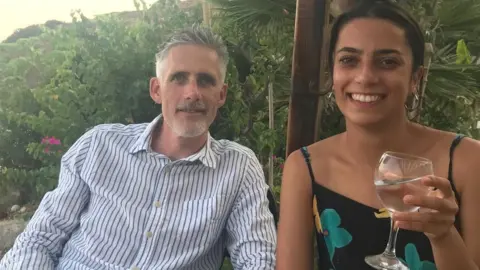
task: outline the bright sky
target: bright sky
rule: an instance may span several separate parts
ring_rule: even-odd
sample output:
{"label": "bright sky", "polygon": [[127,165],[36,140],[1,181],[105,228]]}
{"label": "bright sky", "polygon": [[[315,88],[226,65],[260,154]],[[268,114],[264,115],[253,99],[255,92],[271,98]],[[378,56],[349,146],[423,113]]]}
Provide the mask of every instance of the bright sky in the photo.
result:
{"label": "bright sky", "polygon": [[[80,9],[86,16],[90,18],[95,15],[121,11],[135,10],[134,0],[0,0],[0,42],[6,38],[17,29],[26,27],[33,24],[41,24],[51,19],[62,21],[71,22],[70,11]],[[157,0],[145,0],[148,6]]]}

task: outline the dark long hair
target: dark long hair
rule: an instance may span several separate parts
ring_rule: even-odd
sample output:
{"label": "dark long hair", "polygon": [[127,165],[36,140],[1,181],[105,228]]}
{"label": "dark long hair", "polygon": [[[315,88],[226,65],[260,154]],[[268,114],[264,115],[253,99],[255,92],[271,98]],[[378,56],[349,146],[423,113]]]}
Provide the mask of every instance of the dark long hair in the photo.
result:
{"label": "dark long hair", "polygon": [[394,24],[404,30],[406,39],[411,50],[413,59],[412,72],[417,71],[419,67],[424,65],[425,43],[424,34],[416,20],[407,11],[397,4],[387,0],[363,0],[350,10],[342,14],[337,18],[332,27],[329,46],[328,66],[331,73],[333,70],[335,48],[339,37],[339,33],[345,25],[355,19],[362,18],[373,18],[386,20]]}

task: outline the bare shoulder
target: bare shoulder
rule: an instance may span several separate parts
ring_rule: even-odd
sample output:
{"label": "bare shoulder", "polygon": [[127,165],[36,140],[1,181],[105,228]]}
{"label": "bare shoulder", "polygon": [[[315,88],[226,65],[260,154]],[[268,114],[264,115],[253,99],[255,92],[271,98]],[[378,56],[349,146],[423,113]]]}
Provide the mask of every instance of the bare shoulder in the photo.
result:
{"label": "bare shoulder", "polygon": [[314,160],[324,160],[325,157],[330,157],[336,153],[338,153],[339,148],[343,145],[341,143],[345,133],[340,133],[340,134],[329,137],[319,141],[309,146],[308,147],[309,152]]}
{"label": "bare shoulder", "polygon": [[[295,182],[296,185],[300,185],[300,187],[305,187],[301,189],[305,191],[311,192],[311,178],[307,164],[306,158],[300,148],[290,154],[287,158],[284,168],[283,172],[283,176],[282,185],[291,182]],[[329,153],[332,146],[338,143],[338,135],[319,141],[314,143],[306,147],[309,157],[312,162],[316,162],[320,161],[323,157]]]}
{"label": "bare shoulder", "polygon": [[[467,176],[464,174],[471,174],[475,171],[477,176],[480,171],[480,141],[474,139],[469,137],[465,137],[460,140],[456,146],[453,156],[454,172],[461,178],[461,176]],[[457,135],[456,133],[449,132],[437,130],[431,130],[436,133],[438,139],[436,141],[443,145],[447,145],[446,149],[450,150],[450,147],[453,143]]]}
{"label": "bare shoulder", "polygon": [[287,182],[295,181],[296,182],[306,182],[309,176],[308,171],[306,160],[303,154],[300,149],[298,149],[291,153],[287,158],[285,162],[283,171],[282,176],[282,186]]}
{"label": "bare shoulder", "polygon": [[462,181],[467,181],[467,183],[462,183],[462,185],[466,185],[469,181],[473,181],[480,182],[480,141],[468,137],[464,137],[458,145],[454,153],[453,159],[454,161],[454,173],[458,178],[459,180],[462,179]]}
{"label": "bare shoulder", "polygon": [[[457,187],[460,192],[470,187],[472,181],[479,182],[474,184],[476,185],[480,182],[480,141],[467,137],[465,137],[459,141],[452,156],[452,168],[453,178]],[[449,132],[431,129],[430,132],[434,133],[433,137],[437,137],[433,141],[443,149],[443,151],[449,150],[457,135],[457,134]],[[448,155],[445,165],[446,163],[447,165],[450,160]],[[432,138],[432,136],[427,137]]]}

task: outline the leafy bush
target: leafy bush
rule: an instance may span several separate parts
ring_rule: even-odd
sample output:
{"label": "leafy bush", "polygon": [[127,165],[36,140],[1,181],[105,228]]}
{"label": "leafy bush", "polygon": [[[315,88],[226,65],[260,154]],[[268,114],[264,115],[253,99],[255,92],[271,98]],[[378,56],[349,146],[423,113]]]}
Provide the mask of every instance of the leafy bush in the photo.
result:
{"label": "leafy bush", "polygon": [[[148,80],[154,73],[154,54],[166,36],[177,29],[199,22],[201,11],[198,7],[186,13],[178,8],[174,3],[161,1],[148,10],[137,11],[135,20],[123,20],[115,15],[104,15],[93,21],[86,19],[80,14],[75,15],[74,22],[56,30],[47,30],[37,37],[19,40],[13,44],[0,44],[0,52],[16,52],[19,56],[15,58],[0,56],[0,142],[0,189],[2,194],[18,190],[22,195],[17,203],[22,203],[39,200],[45,192],[55,186],[61,154],[80,136],[92,126],[103,123],[117,122],[126,124],[151,121],[161,110],[151,101],[148,91]],[[60,138],[61,145],[47,145],[41,140],[46,137]]]}
{"label": "leafy bush", "polygon": [[[148,91],[148,78],[154,75],[154,55],[165,37],[173,31],[202,21],[201,5],[185,10],[179,9],[174,0],[158,2],[148,9],[143,9],[136,12],[104,15],[92,20],[86,18],[80,13],[73,13],[73,23],[43,29],[39,35],[9,43],[0,43],[0,151],[0,190],[2,194],[17,192],[21,195],[15,203],[37,202],[46,191],[56,186],[60,155],[80,136],[93,125],[115,122],[127,124],[151,121],[161,110],[151,101]],[[213,28],[225,38],[231,57],[226,79],[229,86],[227,100],[211,130],[213,136],[233,140],[252,148],[266,168],[270,155],[275,155],[274,190],[278,196],[282,164],[284,160],[293,45],[295,4],[290,0],[258,3],[254,0],[215,0],[219,8],[213,19]],[[478,55],[480,27],[469,23],[480,19],[473,10],[480,10],[477,0],[468,0],[473,6],[451,0],[443,1],[441,7],[430,7],[429,1],[417,0],[411,2],[409,7],[420,17],[436,49],[421,120],[428,125],[473,136],[480,136],[474,125],[480,116],[478,101],[480,94],[478,86],[479,78],[478,66],[472,65],[475,59],[469,56],[468,48],[473,48],[472,55]],[[344,130],[344,120],[337,108],[324,98],[325,107],[321,121],[320,139],[336,134]],[[273,86],[274,129],[269,128],[268,101],[268,84]],[[469,11],[472,20],[448,20],[452,16],[457,18],[456,13]],[[457,44],[459,33],[473,32],[464,43]],[[45,138],[58,138],[60,144],[45,144]],[[438,24],[438,18],[446,23]]]}

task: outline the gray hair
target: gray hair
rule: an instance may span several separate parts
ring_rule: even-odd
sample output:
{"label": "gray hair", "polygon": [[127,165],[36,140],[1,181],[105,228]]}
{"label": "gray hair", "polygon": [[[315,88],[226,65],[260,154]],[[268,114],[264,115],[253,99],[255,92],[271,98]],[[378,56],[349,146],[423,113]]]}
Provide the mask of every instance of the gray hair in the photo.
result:
{"label": "gray hair", "polygon": [[220,71],[222,81],[226,80],[225,79],[227,66],[229,61],[228,50],[221,37],[213,32],[211,29],[195,25],[192,27],[181,31],[174,34],[165,42],[160,51],[156,55],[156,75],[160,78],[162,74],[164,62],[170,50],[174,47],[180,45],[198,45],[210,48],[216,52],[221,62]]}

